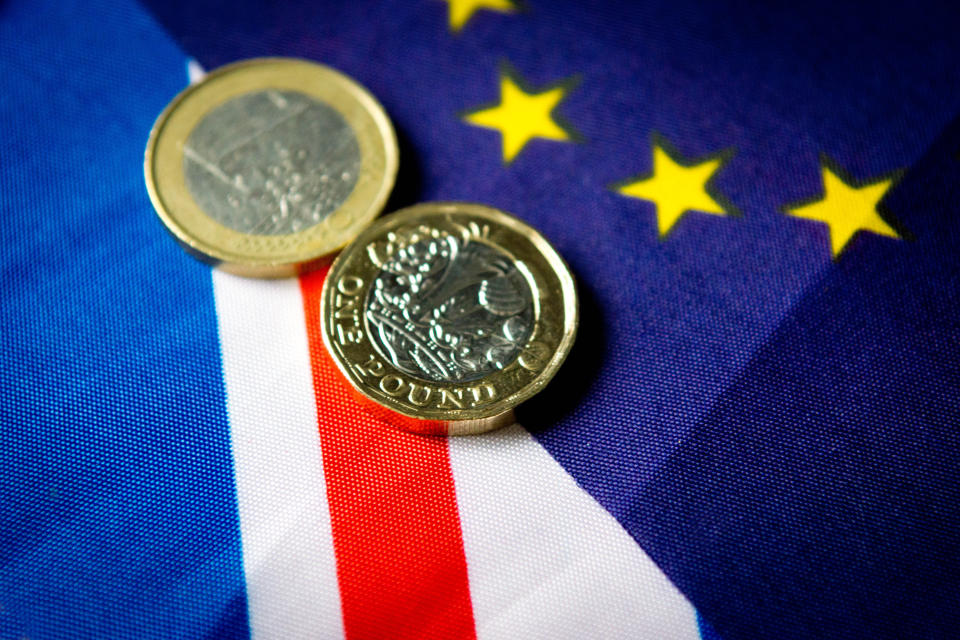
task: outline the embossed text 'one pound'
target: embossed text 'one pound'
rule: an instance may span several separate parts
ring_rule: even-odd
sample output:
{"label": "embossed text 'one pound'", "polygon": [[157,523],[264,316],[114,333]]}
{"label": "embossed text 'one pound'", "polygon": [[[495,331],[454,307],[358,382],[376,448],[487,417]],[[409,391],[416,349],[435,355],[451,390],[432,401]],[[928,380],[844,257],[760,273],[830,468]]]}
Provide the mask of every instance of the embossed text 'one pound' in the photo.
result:
{"label": "embossed text 'one pound'", "polygon": [[440,409],[459,409],[480,407],[496,399],[498,395],[495,386],[487,382],[457,387],[443,387],[419,383],[396,374],[385,374],[387,368],[371,354],[365,363],[353,365],[353,369],[361,376],[380,379],[375,383],[380,391],[391,397],[405,400],[415,407],[434,407]]}
{"label": "embossed text 'one pound'", "polygon": [[358,295],[361,291],[364,283],[362,279],[356,276],[347,275],[339,279],[336,285],[336,291],[334,295],[334,314],[335,328],[338,342],[343,346],[351,343],[358,344],[364,341],[363,332],[360,321],[360,312],[359,308],[360,302]]}

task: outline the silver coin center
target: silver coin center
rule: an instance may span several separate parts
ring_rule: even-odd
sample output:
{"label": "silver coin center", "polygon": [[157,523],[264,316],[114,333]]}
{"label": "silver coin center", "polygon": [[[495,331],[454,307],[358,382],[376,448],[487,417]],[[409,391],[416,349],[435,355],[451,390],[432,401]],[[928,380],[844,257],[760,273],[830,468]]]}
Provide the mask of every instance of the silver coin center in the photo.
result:
{"label": "silver coin center", "polygon": [[530,285],[511,257],[495,245],[460,235],[440,233],[412,238],[410,242],[393,245],[369,291],[364,312],[374,346],[381,355],[400,370],[414,377],[433,382],[462,382],[480,379],[509,365],[518,355],[532,333],[535,321],[533,298]]}
{"label": "silver coin center", "polygon": [[294,91],[265,90],[239,95],[209,112],[191,133],[184,148],[184,172],[188,189],[201,208],[219,223],[242,233],[260,235],[283,235],[301,231],[321,222],[347,199],[356,184],[361,165],[360,149],[354,131],[338,112],[328,105],[302,93]]}

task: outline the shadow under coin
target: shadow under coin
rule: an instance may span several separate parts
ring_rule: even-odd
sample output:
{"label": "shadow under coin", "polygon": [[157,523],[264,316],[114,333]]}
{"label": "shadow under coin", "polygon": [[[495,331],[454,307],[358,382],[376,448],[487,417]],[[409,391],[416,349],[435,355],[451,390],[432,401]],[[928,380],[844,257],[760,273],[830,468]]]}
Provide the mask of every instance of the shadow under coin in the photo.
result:
{"label": "shadow under coin", "polygon": [[394,188],[384,208],[384,213],[389,213],[420,202],[422,198],[422,173],[418,156],[414,147],[404,132],[395,126],[399,155],[399,165]]}
{"label": "shadow under coin", "polygon": [[586,397],[603,364],[607,346],[601,311],[594,294],[583,282],[577,280],[580,320],[577,335],[570,353],[552,381],[538,394],[517,408],[517,421],[532,433],[542,433],[554,427],[578,408]]}

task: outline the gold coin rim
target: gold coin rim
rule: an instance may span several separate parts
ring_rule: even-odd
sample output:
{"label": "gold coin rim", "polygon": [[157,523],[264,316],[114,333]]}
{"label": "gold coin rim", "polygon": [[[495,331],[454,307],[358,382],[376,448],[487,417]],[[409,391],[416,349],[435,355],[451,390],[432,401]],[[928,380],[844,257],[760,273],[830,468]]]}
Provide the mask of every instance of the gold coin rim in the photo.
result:
{"label": "gold coin rim", "polygon": [[[461,202],[428,202],[411,206],[386,216],[362,232],[333,263],[325,279],[320,300],[321,334],[324,345],[338,369],[353,389],[365,399],[395,414],[418,421],[450,423],[449,433],[468,433],[454,425],[461,422],[484,420],[505,414],[543,389],[555,375],[569,354],[575,339],[579,322],[579,305],[574,278],[567,264],[552,245],[537,231],[511,214],[485,205]],[[501,225],[529,243],[549,268],[549,273],[536,275],[543,279],[555,276],[561,298],[558,308],[563,311],[559,340],[546,365],[530,380],[507,395],[481,407],[456,409],[423,408],[412,411],[407,405],[384,393],[361,382],[351,367],[357,363],[349,359],[335,343],[332,335],[334,320],[331,306],[336,284],[359,254],[364,253],[368,244],[385,232],[421,217],[426,214],[449,216],[464,215],[486,219]],[[384,376],[392,373],[414,379],[418,383],[425,382],[399,370],[383,359],[373,346],[363,321],[366,351],[382,362],[389,371]],[[556,322],[557,313],[541,309],[537,323]],[[480,384],[504,372],[500,371],[464,385]],[[365,282],[358,298],[365,298],[370,285]],[[528,340],[524,350],[535,341],[536,330]],[[417,430],[407,422],[400,421],[404,429]],[[427,383],[437,386],[444,383]],[[472,427],[468,432],[478,432]]]}
{"label": "gold coin rim", "polygon": [[[347,76],[327,66],[303,59],[270,57],[249,59],[223,66],[207,74],[203,80],[182,90],[158,116],[151,131],[145,152],[144,175],[150,200],[166,228],[192,253],[215,263],[218,267],[244,275],[282,276],[298,274],[301,267],[342,249],[381,212],[393,188],[399,164],[399,153],[395,131],[383,107],[369,91]],[[228,100],[244,93],[270,88],[297,91],[320,100],[338,112],[352,128],[360,146],[361,166],[357,182],[347,199],[320,223],[291,234],[263,236],[242,233],[217,222],[198,205],[189,192],[183,170],[183,146],[191,132],[208,113]]]}

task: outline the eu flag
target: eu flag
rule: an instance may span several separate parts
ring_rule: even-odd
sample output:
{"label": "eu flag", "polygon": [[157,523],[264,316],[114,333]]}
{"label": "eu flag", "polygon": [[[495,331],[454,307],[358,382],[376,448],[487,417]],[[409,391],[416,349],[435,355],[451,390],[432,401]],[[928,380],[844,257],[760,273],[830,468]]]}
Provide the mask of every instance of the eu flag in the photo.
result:
{"label": "eu flag", "polygon": [[[212,0],[8,0],[0,5],[0,284],[0,638],[724,638],[956,638],[960,622],[960,57],[956,5],[809,2],[787,7],[724,1],[433,0],[271,3]],[[155,218],[143,186],[142,153],[153,119],[173,96],[206,69],[254,56],[295,56],[325,63],[359,80],[381,101],[399,132],[402,168],[388,210],[427,200],[477,201],[510,211],[540,229],[569,263],[579,282],[582,325],[573,353],[553,383],[519,412],[519,425],[481,436],[440,440],[399,433],[358,409],[320,344],[317,310],[322,270],[295,280],[253,281],[213,271],[184,254]]]}

